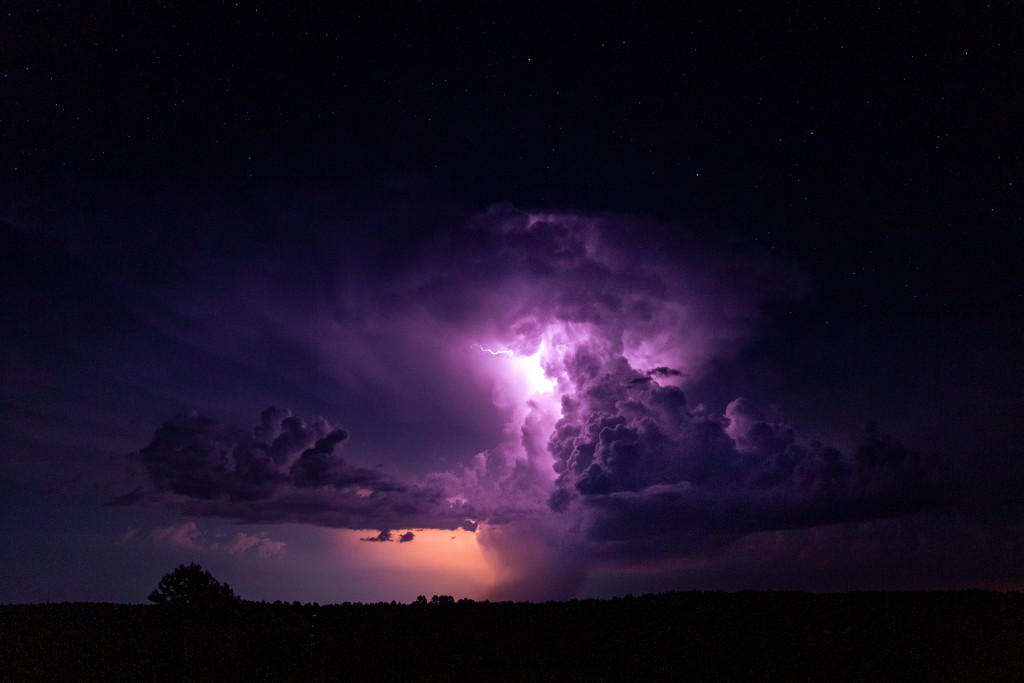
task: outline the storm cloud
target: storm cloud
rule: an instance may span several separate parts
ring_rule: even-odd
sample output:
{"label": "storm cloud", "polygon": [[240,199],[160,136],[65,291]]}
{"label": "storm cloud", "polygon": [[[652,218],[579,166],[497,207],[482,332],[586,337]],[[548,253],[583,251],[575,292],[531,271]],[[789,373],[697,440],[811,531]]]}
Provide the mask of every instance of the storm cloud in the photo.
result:
{"label": "storm cloud", "polygon": [[562,397],[562,415],[548,444],[559,476],[549,502],[553,510],[561,512],[576,504],[584,509],[587,536],[610,552],[679,553],[700,552],[728,543],[750,532],[848,522],[913,513],[941,504],[934,462],[923,462],[921,457],[869,423],[862,443],[852,455],[813,441],[802,445],[792,427],[765,421],[749,401],[740,398],[728,404],[724,416],[712,413],[702,406],[689,407],[680,387],[660,385],[647,374],[638,372],[621,356],[602,356],[582,346],[565,363],[576,391]]}
{"label": "storm cloud", "polygon": [[139,489],[111,503],[130,504],[148,500],[168,500],[188,513],[221,516],[249,522],[300,522],[343,528],[382,528],[380,540],[390,540],[390,528],[414,525],[448,529],[474,526],[472,508],[457,502],[447,502],[442,489],[425,485],[412,485],[378,469],[350,464],[338,453],[349,433],[320,418],[307,422],[286,409],[270,408],[262,412],[260,424],[250,432],[193,414],[180,414],[157,429],[152,442],[131,456],[145,467],[152,485],[148,490]]}
{"label": "storm cloud", "polygon": [[[148,472],[149,486],[118,498],[122,504],[168,498],[186,514],[222,516],[250,522],[296,522],[381,532],[363,541],[394,541],[392,529],[482,529],[481,542],[498,567],[513,567],[505,584],[509,595],[527,595],[549,567],[572,566],[572,558],[683,557],[715,551],[753,533],[895,517],[938,507],[943,501],[933,463],[869,425],[860,447],[849,453],[803,438],[794,429],[742,397],[716,410],[686,396],[712,363],[730,360],[758,336],[772,304],[806,295],[807,278],[786,259],[741,243],[705,243],[683,228],[629,216],[525,212],[500,204],[423,243],[405,266],[350,280],[335,300],[303,308],[269,296],[257,304],[274,333],[319,362],[338,387],[359,388],[387,403],[389,419],[425,425],[386,465],[369,466],[347,456],[351,433],[320,418],[307,421],[282,408],[266,409],[254,429],[231,428],[196,414],[179,414],[156,430],[152,442],[132,456]],[[481,450],[449,450],[438,460],[425,457],[433,441],[475,423],[492,441]],[[378,435],[358,433],[364,454]],[[524,562],[541,547],[545,561]]]}

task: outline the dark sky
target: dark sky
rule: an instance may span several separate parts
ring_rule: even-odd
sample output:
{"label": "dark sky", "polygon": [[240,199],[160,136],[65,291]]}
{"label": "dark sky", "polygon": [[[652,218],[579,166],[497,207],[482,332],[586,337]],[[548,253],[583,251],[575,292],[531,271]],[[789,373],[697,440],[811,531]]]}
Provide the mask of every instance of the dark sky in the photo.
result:
{"label": "dark sky", "polygon": [[1024,176],[1023,13],[1012,4],[914,4],[861,9],[631,6],[543,8],[436,3],[343,9],[304,3],[11,3],[0,31],[0,287],[4,313],[0,413],[0,602],[143,599],[164,570],[197,559],[248,598],[409,601],[418,593],[541,599],[693,588],[1022,588],[1024,552],[1022,369]]}

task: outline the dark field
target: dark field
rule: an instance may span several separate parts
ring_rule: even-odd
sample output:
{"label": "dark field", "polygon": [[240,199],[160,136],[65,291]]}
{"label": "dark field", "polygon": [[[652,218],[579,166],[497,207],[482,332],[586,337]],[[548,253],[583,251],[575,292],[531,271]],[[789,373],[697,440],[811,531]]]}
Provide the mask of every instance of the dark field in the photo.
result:
{"label": "dark field", "polygon": [[0,677],[4,680],[547,680],[691,680],[1024,681],[1024,593],[958,592],[811,594],[778,592],[680,593],[611,600],[537,604],[469,602],[406,605],[376,604],[316,605],[247,603],[210,610],[142,605],[84,604],[11,605],[0,607]]}

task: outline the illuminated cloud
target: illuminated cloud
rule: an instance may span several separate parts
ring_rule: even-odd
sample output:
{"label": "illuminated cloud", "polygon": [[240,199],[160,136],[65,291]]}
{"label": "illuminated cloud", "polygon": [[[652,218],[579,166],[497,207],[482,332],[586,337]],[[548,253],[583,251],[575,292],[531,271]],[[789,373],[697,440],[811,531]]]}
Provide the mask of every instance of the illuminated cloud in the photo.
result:
{"label": "illuminated cloud", "polygon": [[933,469],[916,454],[870,425],[862,445],[851,457],[816,442],[800,445],[792,428],[752,418],[753,410],[742,398],[728,405],[726,417],[688,406],[681,388],[661,385],[633,369],[620,357],[601,357],[582,347],[568,364],[577,389],[570,400],[563,400],[564,409],[550,443],[559,477],[549,503],[559,513],[576,506],[584,512],[587,537],[611,554],[672,554],[701,552],[729,543],[753,531],[795,528],[900,515],[938,506]]}
{"label": "illuminated cloud", "polygon": [[[354,283],[328,307],[297,307],[269,299],[259,304],[278,330],[317,358],[338,386],[356,387],[388,408],[387,418],[429,426],[395,453],[391,466],[368,466],[346,455],[351,433],[320,418],[308,422],[283,408],[266,409],[253,429],[232,428],[196,414],[179,414],[157,430],[151,443],[133,456],[149,474],[150,485],[111,501],[120,505],[162,500],[191,515],[214,515],[249,522],[295,522],[340,528],[381,530],[363,541],[394,541],[392,529],[474,529],[497,578],[496,595],[536,598],[546,594],[571,595],[585,578],[588,560],[693,555],[727,546],[752,533],[900,516],[940,504],[932,465],[872,427],[857,452],[847,454],[800,436],[775,416],[740,397],[719,411],[688,401],[686,392],[715,360],[729,359],[756,335],[766,303],[805,294],[805,277],[785,261],[743,245],[705,245],[677,228],[629,216],[525,213],[502,204],[430,244],[405,268]],[[450,422],[450,429],[488,432],[492,441],[480,450],[447,453],[444,466],[423,466],[416,456]],[[413,539],[411,530],[398,537],[400,544]],[[373,433],[357,435],[365,443],[374,441]],[[551,576],[563,577],[556,590]]]}

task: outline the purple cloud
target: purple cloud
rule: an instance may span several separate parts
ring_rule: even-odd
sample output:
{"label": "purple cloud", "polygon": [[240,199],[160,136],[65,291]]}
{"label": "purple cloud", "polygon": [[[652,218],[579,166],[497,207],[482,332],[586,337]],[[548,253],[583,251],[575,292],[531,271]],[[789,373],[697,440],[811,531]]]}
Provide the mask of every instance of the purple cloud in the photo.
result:
{"label": "purple cloud", "polygon": [[193,550],[197,550],[203,547],[202,535],[196,522],[187,522],[180,524],[154,529],[150,536],[153,543],[163,546]]}
{"label": "purple cloud", "polygon": [[224,553],[230,555],[239,555],[252,551],[262,559],[284,554],[286,546],[284,542],[271,539],[264,533],[251,534],[239,531],[228,538],[221,534],[212,534],[202,531],[196,522],[190,521],[156,528],[141,538],[135,528],[129,528],[118,537],[118,542],[123,545],[129,545],[142,538],[156,546],[203,552]]}
{"label": "purple cloud", "polygon": [[[387,409],[377,431],[386,439],[396,425],[415,425],[403,447],[391,454],[392,467],[361,464],[377,433],[360,433],[359,457],[347,456],[351,434],[319,418],[308,422],[282,408],[266,409],[253,430],[229,427],[195,414],[181,414],[165,423],[133,458],[145,467],[151,485],[111,500],[112,505],[167,500],[187,514],[220,516],[248,522],[297,522],[343,528],[382,530],[366,541],[393,541],[392,528],[481,529],[480,542],[502,567],[521,567],[504,581],[510,595],[527,595],[552,567],[585,567],[585,559],[694,555],[727,546],[752,533],[894,517],[932,508],[941,502],[933,465],[873,428],[853,454],[801,439],[796,430],[742,398],[720,411],[688,401],[687,392],[712,363],[732,358],[756,335],[768,303],[804,295],[807,279],[785,260],[744,245],[706,245],[677,228],[623,215],[531,214],[500,205],[433,241],[413,261],[417,266],[346,281],[345,293],[327,304],[296,306],[268,295],[257,304],[260,323],[313,359],[338,388],[362,391]],[[454,430],[481,447],[449,447],[440,458],[422,456]],[[567,572],[566,596],[586,573]]]}
{"label": "purple cloud", "polygon": [[706,551],[756,531],[794,528],[902,515],[933,507],[941,501],[934,487],[934,471],[917,455],[871,426],[857,452],[850,457],[814,441],[800,445],[793,429],[763,420],[747,400],[737,399],[728,406],[724,417],[700,407],[689,408],[681,388],[661,385],[614,353],[595,353],[592,347],[580,346],[565,364],[576,391],[562,398],[562,413],[549,444],[559,476],[549,502],[558,513],[577,507],[582,513],[587,537],[599,544],[604,552],[681,554]]}
{"label": "purple cloud", "polygon": [[417,525],[448,529],[474,526],[472,507],[446,501],[444,489],[428,484],[411,485],[382,470],[350,464],[337,453],[348,434],[319,418],[308,423],[286,410],[271,408],[262,413],[260,426],[249,432],[192,414],[180,414],[157,429],[152,442],[132,456],[145,466],[152,484],[152,491],[138,490],[111,501],[115,504],[165,499],[190,514],[222,516],[248,522],[300,522],[344,528],[386,528]]}

